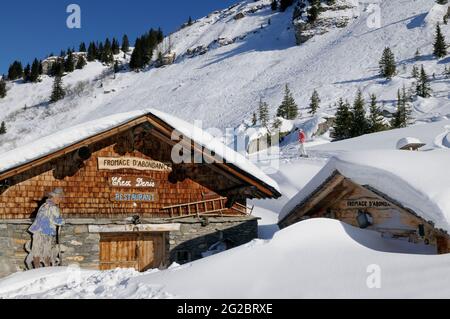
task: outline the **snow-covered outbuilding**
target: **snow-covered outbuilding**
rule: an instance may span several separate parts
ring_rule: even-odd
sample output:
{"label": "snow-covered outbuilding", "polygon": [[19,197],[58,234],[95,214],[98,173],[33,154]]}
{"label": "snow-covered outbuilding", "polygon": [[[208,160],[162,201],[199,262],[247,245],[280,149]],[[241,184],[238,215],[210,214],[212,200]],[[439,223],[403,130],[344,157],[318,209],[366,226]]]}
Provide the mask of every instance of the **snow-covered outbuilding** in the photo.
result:
{"label": "snow-covered outbuilding", "polygon": [[418,139],[416,138],[408,137],[400,139],[397,143],[397,149],[400,150],[405,150],[416,151],[420,149],[422,147],[426,145],[426,143],[424,143]]}
{"label": "snow-covered outbuilding", "polygon": [[306,219],[320,217],[336,219],[357,227],[365,228],[380,232],[385,237],[407,240],[414,243],[427,245],[434,253],[450,253],[450,238],[448,234],[450,230],[450,153],[446,150],[422,152],[383,151],[356,152],[345,153],[334,158],[283,208],[279,218],[279,227],[284,228]]}
{"label": "snow-covered outbuilding", "polygon": [[119,267],[134,268],[140,271],[165,266],[172,262],[183,263],[200,258],[202,253],[223,238],[239,245],[257,237],[257,218],[253,217],[247,203],[248,198],[276,198],[280,196],[278,185],[244,157],[227,147],[199,128],[167,114],[154,110],[143,110],[111,116],[64,130],[4,154],[0,154],[0,276],[23,269],[32,243],[28,230],[48,193],[60,187],[65,195],[59,206],[65,222],[58,237],[59,246],[55,260],[64,265],[76,263],[85,268],[108,269]]}

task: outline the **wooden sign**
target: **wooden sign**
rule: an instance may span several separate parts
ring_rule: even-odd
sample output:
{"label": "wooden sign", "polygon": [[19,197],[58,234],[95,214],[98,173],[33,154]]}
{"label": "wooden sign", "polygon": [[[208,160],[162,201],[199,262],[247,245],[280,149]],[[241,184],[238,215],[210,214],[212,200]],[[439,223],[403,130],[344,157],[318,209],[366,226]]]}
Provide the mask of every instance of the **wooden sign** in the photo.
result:
{"label": "wooden sign", "polygon": [[348,200],[345,205],[349,208],[388,208],[392,206],[389,202],[380,200],[372,199],[363,199],[359,200]]}
{"label": "wooden sign", "polygon": [[112,176],[114,177],[110,177],[109,182],[111,187],[118,188],[155,188],[156,186],[156,182],[152,179],[144,177],[128,176]]}
{"label": "wooden sign", "polygon": [[150,171],[171,172],[172,168],[168,165],[164,163],[152,160],[143,159],[139,158],[126,157],[114,158],[110,158],[98,157],[98,166],[99,170],[111,170],[130,169],[144,171]]}
{"label": "wooden sign", "polygon": [[111,194],[111,200],[117,202],[152,202],[156,201],[156,195],[153,193],[130,193],[120,192],[116,192]]}

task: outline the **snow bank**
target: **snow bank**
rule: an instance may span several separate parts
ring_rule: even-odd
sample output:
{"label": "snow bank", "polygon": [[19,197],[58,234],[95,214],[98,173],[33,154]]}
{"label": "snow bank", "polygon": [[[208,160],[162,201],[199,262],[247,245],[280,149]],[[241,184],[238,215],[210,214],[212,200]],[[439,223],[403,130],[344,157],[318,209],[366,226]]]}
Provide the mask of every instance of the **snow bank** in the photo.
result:
{"label": "snow bank", "polygon": [[333,158],[329,162],[307,186],[303,189],[283,208],[279,218],[281,220],[321,185],[337,170],[344,176],[361,185],[368,185],[387,195],[413,211],[428,221],[433,221],[437,227],[450,231],[450,152],[446,150],[437,150],[429,152],[387,151],[347,152]]}
{"label": "snow bank", "polygon": [[83,124],[62,131],[43,138],[32,143],[0,155],[0,173],[20,166],[34,160],[38,159],[88,138],[109,130],[138,118],[146,114],[152,114],[168,124],[179,132],[185,137],[194,140],[200,145],[212,151],[220,157],[251,175],[270,186],[279,191],[279,188],[276,182],[270,178],[242,155],[227,147],[222,143],[211,135],[201,129],[174,116],[152,109],[121,113]]}
{"label": "snow bank", "polygon": [[[254,241],[244,246],[183,266],[176,266],[164,271],[152,271],[141,274],[129,269],[83,273],[78,278],[65,268],[54,268],[55,275],[50,283],[45,281],[49,279],[49,272],[38,270],[16,274],[0,281],[0,298],[193,298],[221,299],[274,298],[433,298],[450,296],[450,284],[447,267],[441,266],[450,263],[450,256],[406,255],[418,246],[405,242],[380,238],[379,234],[371,231],[358,229],[333,220],[317,219],[299,223],[281,231],[270,241]],[[380,289],[374,289],[366,284],[374,266],[381,271]]]}

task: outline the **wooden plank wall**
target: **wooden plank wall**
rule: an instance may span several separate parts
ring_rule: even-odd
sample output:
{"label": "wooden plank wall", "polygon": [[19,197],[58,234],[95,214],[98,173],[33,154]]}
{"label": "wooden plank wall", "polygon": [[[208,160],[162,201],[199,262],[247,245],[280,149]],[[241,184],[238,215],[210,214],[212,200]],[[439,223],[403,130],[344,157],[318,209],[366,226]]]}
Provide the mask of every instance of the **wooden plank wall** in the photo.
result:
{"label": "wooden plank wall", "polygon": [[[67,195],[61,206],[64,218],[120,218],[138,215],[144,218],[160,218],[171,217],[161,211],[161,207],[203,200],[204,194],[209,194],[239,186],[236,182],[219,174],[209,165],[195,165],[195,171],[191,172],[186,180],[174,184],[169,181],[169,172],[147,171],[140,171],[125,169],[114,171],[99,171],[97,157],[118,157],[123,156],[149,159],[167,163],[171,161],[171,147],[153,136],[148,136],[142,141],[130,146],[127,137],[131,132],[126,132],[122,134],[112,137],[89,146],[93,152],[91,158],[80,168],[74,163],[72,154],[63,157],[13,177],[8,181],[13,185],[6,189],[0,190],[0,219],[24,219],[34,217],[43,200],[48,192],[57,187],[62,187]],[[123,189],[110,187],[109,180],[113,176],[134,176],[156,180],[156,189]],[[155,202],[136,202],[136,206],[131,202],[117,202],[111,199],[116,191],[123,192],[146,193],[153,193],[157,196]],[[226,214],[235,215],[236,211],[228,210]]]}

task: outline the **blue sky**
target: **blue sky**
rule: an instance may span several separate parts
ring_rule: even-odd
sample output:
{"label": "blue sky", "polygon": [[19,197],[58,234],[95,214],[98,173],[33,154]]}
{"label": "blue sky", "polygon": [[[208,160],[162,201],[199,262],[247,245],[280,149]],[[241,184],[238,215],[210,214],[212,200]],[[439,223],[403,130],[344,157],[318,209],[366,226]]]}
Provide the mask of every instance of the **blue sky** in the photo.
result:
{"label": "blue sky", "polygon": [[[6,73],[9,65],[13,60],[18,59],[24,64],[31,62],[34,57],[43,58],[52,53],[59,54],[60,50],[73,46],[77,48],[81,40],[85,42],[103,40],[107,37],[116,37],[120,39],[124,33],[128,34],[132,45],[136,37],[153,27],[161,27],[165,34],[175,30],[191,16],[195,19],[203,16],[215,10],[226,8],[239,0],[173,0],[169,1],[149,0],[18,0],[2,0],[0,4],[0,73]],[[81,29],[70,29],[65,25],[69,14],[65,11],[69,4],[78,4],[81,8]]]}

